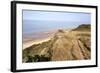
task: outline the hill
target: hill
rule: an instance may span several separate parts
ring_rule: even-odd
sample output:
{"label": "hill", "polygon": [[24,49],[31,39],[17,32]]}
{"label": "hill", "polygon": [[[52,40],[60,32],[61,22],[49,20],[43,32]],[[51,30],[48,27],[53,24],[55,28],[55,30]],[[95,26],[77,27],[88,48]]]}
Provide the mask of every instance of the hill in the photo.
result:
{"label": "hill", "polygon": [[52,61],[63,61],[67,60],[65,61],[70,60],[86,60],[91,58],[91,38],[90,40],[91,36],[90,31],[83,31],[83,28],[87,30],[90,30],[90,26],[88,25],[80,25],[79,27],[73,30],[68,30],[66,31],[61,29],[57,31],[54,35],[49,41],[34,45],[31,46],[23,50],[23,62],[27,63],[28,62],[34,62],[32,63],[37,62]]}
{"label": "hill", "polygon": [[76,28],[72,30],[79,31],[90,31],[91,29],[91,28],[90,24],[83,24],[81,25],[80,25]]}

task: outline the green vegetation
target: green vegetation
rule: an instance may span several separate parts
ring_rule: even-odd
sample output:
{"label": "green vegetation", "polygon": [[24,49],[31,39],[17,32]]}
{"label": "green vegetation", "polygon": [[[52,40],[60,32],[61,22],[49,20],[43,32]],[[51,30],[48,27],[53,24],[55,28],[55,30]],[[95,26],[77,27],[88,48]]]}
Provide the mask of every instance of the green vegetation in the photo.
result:
{"label": "green vegetation", "polygon": [[[49,48],[51,44],[50,45],[50,40],[46,42],[44,42],[40,44],[33,45],[27,48],[22,51],[23,55],[23,62],[39,62],[42,61],[40,62],[45,61],[50,61],[50,52]],[[41,52],[44,50],[44,52],[42,54]]]}
{"label": "green vegetation", "polygon": [[31,62],[39,62],[50,61],[50,58],[49,57],[45,57],[45,55],[40,55],[42,56],[36,55],[33,57],[31,56],[27,56],[28,59],[27,59],[26,63]]}

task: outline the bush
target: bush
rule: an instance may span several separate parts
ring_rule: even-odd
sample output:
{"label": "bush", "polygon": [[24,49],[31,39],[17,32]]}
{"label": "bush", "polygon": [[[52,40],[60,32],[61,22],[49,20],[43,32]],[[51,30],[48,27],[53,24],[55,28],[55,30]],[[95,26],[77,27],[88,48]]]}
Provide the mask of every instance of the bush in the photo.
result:
{"label": "bush", "polygon": [[45,55],[40,55],[42,56],[36,55],[34,57],[32,56],[27,56],[28,60],[25,62],[39,62],[50,61],[50,58],[49,57],[45,57]]}

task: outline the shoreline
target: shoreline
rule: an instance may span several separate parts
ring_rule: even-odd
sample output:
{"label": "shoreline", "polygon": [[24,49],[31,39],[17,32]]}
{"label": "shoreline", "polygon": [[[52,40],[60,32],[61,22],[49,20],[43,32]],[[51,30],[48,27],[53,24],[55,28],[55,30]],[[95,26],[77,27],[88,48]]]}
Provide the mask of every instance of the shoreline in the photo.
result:
{"label": "shoreline", "polygon": [[[35,34],[32,34],[32,33],[30,35],[25,35],[29,37],[24,38],[24,40],[22,44],[22,49],[25,49],[35,44],[40,44],[41,43],[49,41],[53,36],[56,31],[48,31],[49,32],[35,33]],[[34,36],[34,35],[37,36],[36,38],[34,38],[32,36]],[[29,40],[27,41],[27,39]],[[26,38],[26,41],[25,41]],[[38,38],[37,37],[38,37]]]}
{"label": "shoreline", "polygon": [[23,48],[21,49],[25,49],[33,45],[38,44],[49,41],[51,38],[52,37],[48,37],[48,38],[40,40],[32,41],[26,42],[22,44]]}

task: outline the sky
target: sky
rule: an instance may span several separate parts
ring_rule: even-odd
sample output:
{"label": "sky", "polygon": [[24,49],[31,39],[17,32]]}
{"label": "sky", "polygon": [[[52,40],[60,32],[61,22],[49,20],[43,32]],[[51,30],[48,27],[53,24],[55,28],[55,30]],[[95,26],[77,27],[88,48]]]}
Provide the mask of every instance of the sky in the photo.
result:
{"label": "sky", "polygon": [[85,22],[90,23],[90,19],[91,21],[90,16],[92,16],[88,13],[78,13],[72,12],[74,13],[70,12],[55,12],[51,11],[53,12],[47,11],[34,11],[24,10],[23,13],[23,20],[43,20],[47,21],[45,20],[50,21],[67,21],[71,22],[69,21],[74,22]]}
{"label": "sky", "polygon": [[81,13],[77,12],[79,13],[73,12],[62,12],[48,11],[37,11],[27,10],[23,10],[23,32],[26,32],[24,33],[29,32],[38,32],[51,30],[58,29],[70,29],[75,28],[81,24],[91,24],[91,14],[87,13]]}

